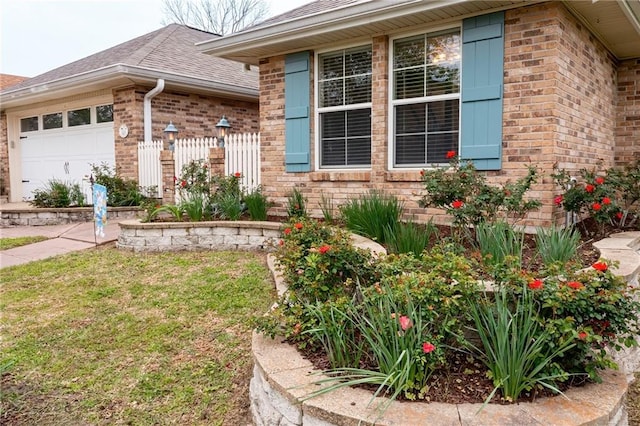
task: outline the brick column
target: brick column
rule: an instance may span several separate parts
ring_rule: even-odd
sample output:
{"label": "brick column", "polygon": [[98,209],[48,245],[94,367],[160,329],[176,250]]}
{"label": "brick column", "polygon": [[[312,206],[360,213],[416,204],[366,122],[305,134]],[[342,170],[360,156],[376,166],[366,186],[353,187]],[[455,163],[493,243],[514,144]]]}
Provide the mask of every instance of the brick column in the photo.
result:
{"label": "brick column", "polygon": [[163,186],[162,203],[163,205],[170,204],[175,204],[175,183],[174,179],[175,175],[175,161],[173,152],[166,150],[160,151],[160,159],[162,170],[162,178]]}
{"label": "brick column", "polygon": [[215,147],[211,148],[210,147],[209,156],[210,170],[211,176],[219,175],[224,177],[225,173],[225,149],[220,147]]}

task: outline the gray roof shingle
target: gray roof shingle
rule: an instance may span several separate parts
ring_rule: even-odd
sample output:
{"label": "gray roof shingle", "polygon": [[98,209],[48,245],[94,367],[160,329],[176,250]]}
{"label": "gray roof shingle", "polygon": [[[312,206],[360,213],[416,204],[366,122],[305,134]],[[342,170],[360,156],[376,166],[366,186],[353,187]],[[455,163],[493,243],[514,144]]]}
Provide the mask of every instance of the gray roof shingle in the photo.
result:
{"label": "gray roof shingle", "polygon": [[258,89],[258,73],[256,69],[245,71],[244,64],[238,62],[216,57],[202,53],[196,48],[195,43],[210,40],[218,35],[177,24],[171,24],[165,27],[89,56],[31,78],[11,87],[11,91],[55,81],[119,64],[144,68],[150,70],[156,70],[163,73],[176,74],[244,88]]}
{"label": "gray roof shingle", "polygon": [[318,0],[314,1],[276,16],[268,19],[259,23],[254,26],[247,28],[252,30],[256,28],[284,22],[311,15],[324,12],[355,3],[366,1],[369,0]]}

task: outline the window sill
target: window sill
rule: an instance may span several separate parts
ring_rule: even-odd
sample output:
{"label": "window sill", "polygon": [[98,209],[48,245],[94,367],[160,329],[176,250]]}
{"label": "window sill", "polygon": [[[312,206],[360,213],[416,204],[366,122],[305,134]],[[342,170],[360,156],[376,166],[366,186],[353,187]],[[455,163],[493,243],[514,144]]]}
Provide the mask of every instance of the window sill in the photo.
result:
{"label": "window sill", "polygon": [[391,171],[386,172],[385,177],[386,182],[420,182],[422,178],[419,170],[402,171],[397,170]]}
{"label": "window sill", "polygon": [[319,171],[310,173],[310,177],[311,181],[316,182],[325,181],[338,182],[342,181],[349,182],[366,182],[371,180],[371,172],[369,171],[353,172],[355,171],[335,172],[325,172]]}

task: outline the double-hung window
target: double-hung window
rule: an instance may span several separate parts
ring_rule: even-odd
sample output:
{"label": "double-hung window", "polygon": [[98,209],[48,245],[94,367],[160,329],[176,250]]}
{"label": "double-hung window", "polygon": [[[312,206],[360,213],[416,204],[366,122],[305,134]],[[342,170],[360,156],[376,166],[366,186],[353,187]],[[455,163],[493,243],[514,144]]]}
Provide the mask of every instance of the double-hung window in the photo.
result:
{"label": "double-hung window", "polygon": [[430,33],[393,40],[393,70],[392,93],[393,117],[393,167],[423,167],[433,164],[448,163],[447,152],[452,151],[458,152],[459,138],[460,70],[461,32],[457,29],[434,33]]}
{"label": "double-hung window", "polygon": [[370,45],[318,54],[318,100],[319,158],[320,168],[345,168],[370,167],[371,161],[371,96],[372,50]]}

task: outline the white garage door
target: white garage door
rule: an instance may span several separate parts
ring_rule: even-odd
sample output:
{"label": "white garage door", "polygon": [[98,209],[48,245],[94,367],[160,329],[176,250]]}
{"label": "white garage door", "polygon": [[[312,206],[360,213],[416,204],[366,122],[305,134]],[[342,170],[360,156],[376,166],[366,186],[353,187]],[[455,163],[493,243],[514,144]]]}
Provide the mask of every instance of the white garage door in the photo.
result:
{"label": "white garage door", "polygon": [[51,178],[70,183],[78,183],[82,185],[86,200],[90,203],[90,184],[86,179],[91,173],[91,165],[105,162],[112,166],[115,165],[114,139],[112,126],[103,126],[99,128],[87,126],[85,128],[58,130],[54,132],[50,131],[30,132],[23,135],[21,140],[23,196],[27,199],[32,199],[34,189],[43,189]]}
{"label": "white garage door", "polygon": [[115,164],[115,152],[113,122],[108,122],[93,125],[89,124],[75,127],[68,127],[53,129],[21,132],[20,140],[21,146],[23,198],[28,199],[33,199],[33,190],[45,188],[48,182],[53,179],[71,183],[77,183],[82,186],[87,204],[91,202],[90,182],[86,179],[91,173],[91,165],[105,162],[112,166]]}

